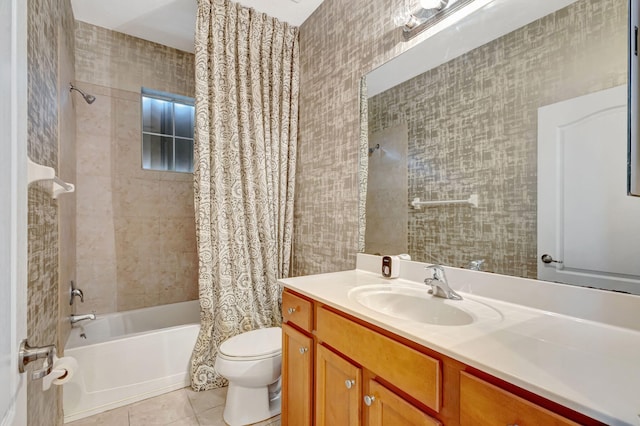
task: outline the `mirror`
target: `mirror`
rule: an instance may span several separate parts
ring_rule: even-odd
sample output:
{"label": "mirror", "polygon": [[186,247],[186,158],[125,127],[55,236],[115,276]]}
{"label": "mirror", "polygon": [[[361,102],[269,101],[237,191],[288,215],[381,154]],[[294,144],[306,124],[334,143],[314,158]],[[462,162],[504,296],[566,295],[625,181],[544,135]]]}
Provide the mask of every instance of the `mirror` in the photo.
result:
{"label": "mirror", "polygon": [[[640,48],[639,44],[640,12],[640,3],[636,0],[631,0],[629,8],[629,81],[636,83],[630,85],[629,96],[629,117],[638,117],[640,112],[640,98],[639,94],[640,88],[639,80],[640,76]],[[640,197],[640,139],[639,124],[637,120],[631,120],[630,125],[628,152],[628,195]]]}
{"label": "mirror", "polygon": [[627,196],[627,146],[628,2],[624,0],[495,0],[455,24],[425,36],[421,43],[366,75],[369,145],[366,208],[365,252],[371,254],[409,253],[413,260],[640,294],[640,198]]}

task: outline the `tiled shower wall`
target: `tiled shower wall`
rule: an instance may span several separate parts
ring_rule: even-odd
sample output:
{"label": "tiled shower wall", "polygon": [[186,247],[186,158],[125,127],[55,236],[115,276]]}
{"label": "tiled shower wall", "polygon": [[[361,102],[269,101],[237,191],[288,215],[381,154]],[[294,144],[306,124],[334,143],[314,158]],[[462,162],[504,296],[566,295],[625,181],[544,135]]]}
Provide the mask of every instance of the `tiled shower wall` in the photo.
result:
{"label": "tiled shower wall", "polygon": [[[358,162],[360,124],[358,115],[359,79],[377,66],[422,41],[422,35],[409,42],[404,42],[400,29],[394,27],[393,17],[403,5],[416,6],[418,1],[392,0],[371,1],[365,0],[326,0],[301,27],[300,38],[301,61],[300,124],[296,187],[293,274],[299,275],[348,269],[355,267],[355,257],[358,247]],[[618,10],[625,0],[605,1],[592,0],[585,3],[589,12],[601,13],[607,5],[615,4],[614,10]],[[588,75],[591,70],[577,62],[570,72]],[[519,167],[508,158],[509,167]],[[505,76],[505,88],[509,85],[509,76]],[[575,25],[588,25],[585,20]],[[587,51],[576,54],[588,55]]]}
{"label": "tiled shower wall", "polygon": [[77,166],[78,174],[77,197],[77,268],[78,284],[85,292],[84,310],[105,313],[196,299],[198,294],[192,174],[141,170],[141,87],[189,96],[194,96],[194,55],[82,22],[76,22],[76,77],[78,86],[97,97],[93,105],[77,102]]}
{"label": "tiled shower wall", "polygon": [[369,131],[373,133],[401,124],[408,125],[409,147],[408,175],[409,193],[405,205],[414,197],[430,200],[463,199],[475,192],[479,197],[479,207],[457,206],[442,206],[410,211],[408,224],[409,252],[414,260],[464,266],[472,259],[486,259],[485,268],[497,273],[536,278],[537,208],[537,112],[539,107],[626,83],[627,7],[625,0],[582,0],[369,99]]}
{"label": "tiled shower wall", "polygon": [[[73,17],[70,1],[30,0],[27,5],[28,21],[28,139],[27,146],[28,154],[34,162],[54,168],[59,176],[70,182],[75,182],[75,144],[74,119],[73,105],[68,93],[68,81],[73,78]],[[60,351],[69,331],[69,303],[59,303],[68,293],[67,281],[74,278],[75,260],[74,256],[75,198],[73,194],[64,194],[54,201],[50,194],[51,182],[39,182],[30,184],[28,198],[28,315],[27,322],[29,343],[33,346],[56,344]],[[29,381],[27,388],[27,420],[29,425],[49,426],[62,424],[62,409],[61,388],[56,385],[44,393],[41,381]]]}
{"label": "tiled shower wall", "polygon": [[368,135],[368,151],[368,165],[366,203],[366,214],[365,253],[379,255],[408,253],[408,241],[407,234],[408,210],[406,206],[406,201],[408,197],[407,159],[408,143],[408,132],[406,123],[401,123],[395,126],[389,126],[381,130]]}

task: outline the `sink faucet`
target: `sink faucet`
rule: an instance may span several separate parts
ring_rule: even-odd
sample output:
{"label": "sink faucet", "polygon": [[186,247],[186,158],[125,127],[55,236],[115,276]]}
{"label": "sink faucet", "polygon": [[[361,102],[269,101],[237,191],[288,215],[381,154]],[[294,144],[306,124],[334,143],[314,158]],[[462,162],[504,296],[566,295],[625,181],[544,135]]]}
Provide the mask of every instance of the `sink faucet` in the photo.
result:
{"label": "sink faucet", "polygon": [[477,260],[471,260],[467,266],[468,269],[471,270],[478,271],[482,271],[483,263],[484,265],[485,261],[484,259],[479,259]]}
{"label": "sink faucet", "polygon": [[89,314],[87,314],[77,315],[71,314],[70,319],[71,324],[74,324],[80,321],[89,319],[90,320],[95,320],[97,316],[93,313]]}
{"label": "sink faucet", "polygon": [[425,269],[432,272],[432,278],[427,277],[424,281],[426,285],[430,285],[432,290],[428,291],[435,296],[455,300],[462,300],[462,297],[458,294],[448,285],[444,269],[441,265],[433,265],[425,267]]}

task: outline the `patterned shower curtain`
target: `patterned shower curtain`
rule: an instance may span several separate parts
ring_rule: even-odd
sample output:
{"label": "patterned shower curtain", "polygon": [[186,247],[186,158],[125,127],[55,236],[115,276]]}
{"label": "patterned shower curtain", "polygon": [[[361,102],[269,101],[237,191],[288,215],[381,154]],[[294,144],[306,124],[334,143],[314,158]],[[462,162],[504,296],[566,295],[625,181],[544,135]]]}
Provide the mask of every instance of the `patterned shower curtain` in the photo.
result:
{"label": "patterned shower curtain", "polygon": [[226,383],[213,369],[218,346],[228,338],[249,330],[280,325],[280,308],[281,292],[276,280],[289,274],[292,239],[293,205],[298,113],[298,29],[266,15],[225,0],[198,0],[195,46],[196,73],[195,190],[196,225],[199,262],[199,292],[201,311],[201,328],[191,361],[191,377],[193,390],[204,390],[222,386]]}

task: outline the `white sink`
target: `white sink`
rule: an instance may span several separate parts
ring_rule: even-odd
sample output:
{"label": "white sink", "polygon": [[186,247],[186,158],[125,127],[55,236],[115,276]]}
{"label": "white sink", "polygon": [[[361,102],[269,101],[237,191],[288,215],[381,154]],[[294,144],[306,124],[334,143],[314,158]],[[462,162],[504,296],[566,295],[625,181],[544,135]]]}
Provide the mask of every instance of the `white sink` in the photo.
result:
{"label": "white sink", "polygon": [[451,300],[433,296],[428,293],[428,287],[399,284],[376,284],[356,287],[349,291],[348,297],[367,308],[391,317],[423,323],[444,326],[459,326],[471,324],[482,319],[499,320],[503,317],[498,311],[479,301],[469,300],[467,296],[462,300]]}

